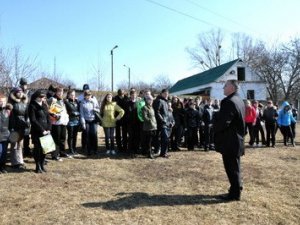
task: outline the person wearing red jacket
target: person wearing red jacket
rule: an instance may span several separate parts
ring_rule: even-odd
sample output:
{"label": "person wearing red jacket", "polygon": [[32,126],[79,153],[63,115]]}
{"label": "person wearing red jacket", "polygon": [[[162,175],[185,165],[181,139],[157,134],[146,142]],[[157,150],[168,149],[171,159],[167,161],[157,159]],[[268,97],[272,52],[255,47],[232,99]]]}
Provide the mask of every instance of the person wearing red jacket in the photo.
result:
{"label": "person wearing red jacket", "polygon": [[256,123],[256,111],[254,107],[252,106],[250,101],[248,99],[246,102],[246,103],[245,124],[246,122],[245,134],[249,133],[250,138],[249,143],[250,146],[253,146],[254,142],[254,126]]}

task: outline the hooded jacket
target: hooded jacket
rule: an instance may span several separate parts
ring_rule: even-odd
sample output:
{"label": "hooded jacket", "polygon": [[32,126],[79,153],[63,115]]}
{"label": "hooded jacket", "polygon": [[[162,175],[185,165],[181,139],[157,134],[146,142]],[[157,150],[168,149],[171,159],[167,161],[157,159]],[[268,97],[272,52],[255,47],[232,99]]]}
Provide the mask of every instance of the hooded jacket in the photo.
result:
{"label": "hooded jacket", "polygon": [[[288,102],[286,101],[284,102],[283,103],[281,109],[279,112],[277,122],[279,127],[280,126],[290,126],[292,122],[293,123],[296,123],[296,121],[293,117],[291,110],[291,108]],[[289,107],[287,110],[286,107]]]}
{"label": "hooded jacket", "polygon": [[28,99],[26,95],[24,93],[23,96],[21,98],[17,98],[15,94],[13,93],[10,94],[9,102],[12,104],[13,108],[12,113],[11,111],[9,125],[10,130],[14,129],[14,130],[18,131],[23,132],[30,127],[30,123],[28,113]]}

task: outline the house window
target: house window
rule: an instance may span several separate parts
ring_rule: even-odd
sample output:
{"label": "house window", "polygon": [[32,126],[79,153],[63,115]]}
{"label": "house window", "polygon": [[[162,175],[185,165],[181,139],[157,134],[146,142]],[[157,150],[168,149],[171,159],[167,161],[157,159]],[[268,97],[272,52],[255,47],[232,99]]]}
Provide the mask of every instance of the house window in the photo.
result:
{"label": "house window", "polygon": [[254,100],[255,98],[255,94],[254,90],[247,90],[247,99],[250,100]]}
{"label": "house window", "polygon": [[237,70],[238,81],[245,81],[245,68],[243,67],[238,67]]}

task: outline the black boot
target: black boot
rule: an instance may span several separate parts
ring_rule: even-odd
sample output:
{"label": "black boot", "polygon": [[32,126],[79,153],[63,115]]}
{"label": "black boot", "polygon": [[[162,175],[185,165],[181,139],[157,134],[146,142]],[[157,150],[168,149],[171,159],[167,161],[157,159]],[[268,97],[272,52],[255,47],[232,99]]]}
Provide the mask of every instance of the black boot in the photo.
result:
{"label": "black boot", "polygon": [[41,168],[41,166],[39,162],[36,162],[36,167],[35,172],[38,173],[42,173],[43,172]]}
{"label": "black boot", "polygon": [[7,173],[7,171],[5,169],[5,165],[4,164],[0,164],[0,173],[5,174],[3,173]]}
{"label": "black boot", "polygon": [[47,172],[47,170],[45,168],[45,154],[42,154],[40,162],[40,165],[42,172]]}
{"label": "black boot", "polygon": [[34,154],[33,154],[36,166],[35,172],[38,173],[42,173],[41,165],[40,164],[40,160],[41,162],[39,151],[38,149],[34,149],[34,153],[33,151]]}

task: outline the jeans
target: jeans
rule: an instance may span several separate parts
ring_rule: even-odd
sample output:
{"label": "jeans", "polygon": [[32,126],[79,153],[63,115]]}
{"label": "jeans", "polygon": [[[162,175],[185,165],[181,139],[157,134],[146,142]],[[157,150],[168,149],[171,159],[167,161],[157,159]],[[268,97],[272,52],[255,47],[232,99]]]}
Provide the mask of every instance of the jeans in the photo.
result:
{"label": "jeans", "polygon": [[76,148],[77,136],[79,127],[78,125],[76,126],[67,126],[68,134],[68,145],[70,153],[73,154],[76,152]]}
{"label": "jeans", "polygon": [[7,156],[7,150],[8,142],[6,141],[2,142],[0,142],[0,167],[3,167],[5,165]]}
{"label": "jeans", "polygon": [[148,154],[150,154],[150,153],[152,146],[152,141],[156,134],[156,130],[152,130],[150,131],[143,131],[143,137],[144,135],[142,146],[142,151]]}
{"label": "jeans", "polygon": [[94,121],[86,121],[86,128],[83,132],[83,135],[85,140],[86,146],[86,150],[88,154],[91,154],[91,152],[96,153],[97,151],[98,145],[97,128],[98,124]]}
{"label": "jeans", "polygon": [[170,137],[171,132],[171,128],[162,128],[161,131],[161,155],[166,155],[168,150],[169,137]]}
{"label": "jeans", "polygon": [[114,150],[114,137],[115,127],[103,127],[105,135],[105,140],[106,150]]}
{"label": "jeans", "polygon": [[294,140],[292,131],[291,126],[281,126],[281,131],[283,135],[284,141],[284,145],[288,145],[287,144],[289,138],[291,139],[291,143],[294,144]]}
{"label": "jeans", "polygon": [[128,141],[127,136],[127,124],[117,124],[116,127],[116,143],[119,151],[121,151],[126,152],[127,150]]}
{"label": "jeans", "polygon": [[270,142],[272,142],[272,146],[275,146],[275,135],[276,123],[267,123],[265,124],[266,128],[266,136],[267,134],[266,139],[267,139],[266,144],[268,146],[270,146]]}
{"label": "jeans", "polygon": [[181,140],[183,129],[184,128],[180,125],[176,126],[175,126],[172,131],[171,136],[171,146],[172,150],[177,150],[179,146],[180,142],[181,144]]}

